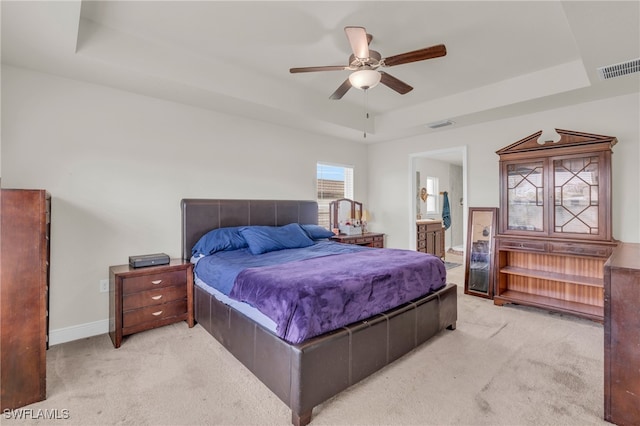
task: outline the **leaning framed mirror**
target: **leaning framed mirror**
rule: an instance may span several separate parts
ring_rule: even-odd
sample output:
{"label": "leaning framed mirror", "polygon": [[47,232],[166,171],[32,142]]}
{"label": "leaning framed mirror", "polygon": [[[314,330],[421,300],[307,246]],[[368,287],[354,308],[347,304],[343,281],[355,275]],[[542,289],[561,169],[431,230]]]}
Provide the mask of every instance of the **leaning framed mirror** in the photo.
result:
{"label": "leaning framed mirror", "polygon": [[464,293],[481,297],[492,299],[494,286],[494,248],[495,244],[494,239],[497,226],[498,209],[486,207],[471,207],[468,212],[467,243],[465,265],[465,280]]}

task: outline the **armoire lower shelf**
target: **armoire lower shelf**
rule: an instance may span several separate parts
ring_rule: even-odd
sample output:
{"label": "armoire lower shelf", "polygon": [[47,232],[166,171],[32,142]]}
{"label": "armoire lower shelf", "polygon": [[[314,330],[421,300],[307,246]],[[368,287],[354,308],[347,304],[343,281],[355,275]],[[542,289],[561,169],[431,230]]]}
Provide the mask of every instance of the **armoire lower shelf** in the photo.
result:
{"label": "armoire lower shelf", "polygon": [[[513,240],[503,239],[499,240],[496,256],[496,269],[497,277],[493,303],[500,305],[511,303],[531,306],[587,318],[600,322],[604,322],[604,283],[603,270],[605,257],[558,254],[554,252],[512,249]],[[583,244],[587,249],[592,246]]]}
{"label": "armoire lower shelf", "polygon": [[554,272],[537,270],[517,267],[509,266],[501,268],[499,272],[512,275],[539,279],[553,281],[569,283],[603,288],[604,284],[603,278],[592,277]]}
{"label": "armoire lower shelf", "polygon": [[499,296],[494,296],[494,304],[500,306],[506,303],[511,303],[550,309],[557,312],[562,312],[590,319],[599,322],[603,322],[604,314],[604,308],[601,306],[592,305],[544,296],[511,290],[503,291]]}

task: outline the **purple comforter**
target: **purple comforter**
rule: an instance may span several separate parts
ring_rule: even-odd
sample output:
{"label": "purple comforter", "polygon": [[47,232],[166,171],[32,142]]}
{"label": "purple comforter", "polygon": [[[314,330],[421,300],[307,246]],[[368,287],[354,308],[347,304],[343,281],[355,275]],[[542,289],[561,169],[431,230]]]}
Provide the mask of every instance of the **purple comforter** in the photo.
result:
{"label": "purple comforter", "polygon": [[249,303],[277,323],[277,335],[290,343],[299,343],[307,339],[383,312],[438,289],[446,284],[446,272],[443,262],[435,256],[408,250],[388,249],[377,249],[353,253],[296,261],[273,266],[246,269],[239,274],[230,293],[231,298]]}

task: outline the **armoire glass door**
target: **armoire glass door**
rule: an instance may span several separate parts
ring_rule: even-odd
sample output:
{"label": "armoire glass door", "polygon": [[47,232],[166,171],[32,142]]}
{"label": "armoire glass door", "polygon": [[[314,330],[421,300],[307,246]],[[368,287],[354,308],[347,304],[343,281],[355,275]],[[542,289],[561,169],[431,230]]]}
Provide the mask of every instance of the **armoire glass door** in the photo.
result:
{"label": "armoire glass door", "polygon": [[554,215],[553,220],[553,233],[567,233],[597,235],[600,231],[599,226],[599,169],[600,165],[598,156],[559,159],[553,160]]}
{"label": "armoire glass door", "polygon": [[544,163],[541,161],[518,163],[507,164],[507,191],[508,225],[508,230],[529,231],[535,231],[540,232],[545,231],[544,226],[544,216],[545,212],[544,207]]}

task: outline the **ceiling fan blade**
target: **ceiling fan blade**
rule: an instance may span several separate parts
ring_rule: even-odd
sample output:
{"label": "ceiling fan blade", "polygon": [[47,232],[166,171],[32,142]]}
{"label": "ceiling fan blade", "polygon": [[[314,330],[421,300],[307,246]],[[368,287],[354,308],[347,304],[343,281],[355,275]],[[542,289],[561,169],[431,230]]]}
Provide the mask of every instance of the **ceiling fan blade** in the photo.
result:
{"label": "ceiling fan blade", "polygon": [[314,67],[306,67],[294,68],[290,68],[290,73],[302,73],[306,72],[329,71],[339,71],[348,69],[348,67],[346,66],[318,66]]}
{"label": "ceiling fan blade", "polygon": [[393,66],[430,59],[445,56],[446,54],[446,49],[445,45],[441,44],[421,49],[385,58],[383,63],[387,66]]}
{"label": "ceiling fan blade", "polygon": [[352,86],[348,78],[347,78],[330,97],[330,99],[335,100],[340,100],[347,92]]}
{"label": "ceiling fan blade", "polygon": [[385,72],[379,71],[381,75],[380,83],[385,85],[397,92],[403,95],[413,90],[413,87],[396,78]]}
{"label": "ceiling fan blade", "polygon": [[369,57],[368,39],[366,31],[364,27],[353,27],[347,26],[344,30],[351,46],[353,53],[355,57],[361,59],[365,59]]}

